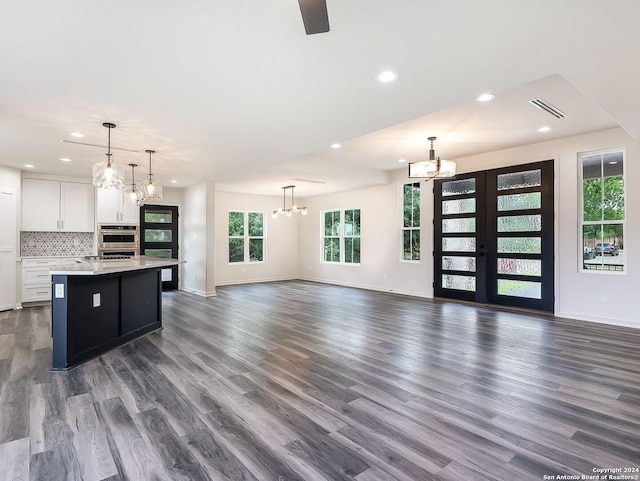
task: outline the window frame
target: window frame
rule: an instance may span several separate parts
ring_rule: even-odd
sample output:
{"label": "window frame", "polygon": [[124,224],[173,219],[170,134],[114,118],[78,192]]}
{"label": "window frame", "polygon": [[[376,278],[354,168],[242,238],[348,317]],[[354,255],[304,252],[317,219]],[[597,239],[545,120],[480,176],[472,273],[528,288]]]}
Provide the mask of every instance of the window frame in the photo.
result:
{"label": "window frame", "polygon": [[[357,266],[361,265],[362,253],[361,249],[362,227],[362,210],[359,208],[343,208],[339,209],[328,209],[320,212],[320,230],[321,234],[320,251],[321,263],[328,264],[338,265]],[[354,262],[346,261],[346,239],[358,239],[360,249],[359,251],[360,257],[359,262]],[[358,213],[358,231],[357,235],[350,234],[346,236],[345,232],[346,212],[353,211],[355,216],[356,210]],[[326,260],[325,253],[325,249],[326,239],[338,239],[339,261]],[[326,235],[326,214],[338,212],[338,224],[337,235]]]}
{"label": "window frame", "polygon": [[[421,262],[421,257],[420,248],[422,239],[421,232],[421,219],[422,211],[421,207],[422,191],[422,182],[402,182],[400,185],[400,194],[399,198],[400,210],[400,262],[418,264]],[[418,212],[417,225],[415,225],[415,219],[412,219],[412,226],[407,227],[404,224],[405,186],[409,185],[418,188],[418,200],[417,198]],[[412,253],[412,259],[405,259],[404,254],[404,238],[407,231],[409,232],[416,231],[418,232],[418,258],[413,258],[413,248],[411,249]],[[411,244],[413,245],[413,238],[410,233]],[[416,202],[411,202],[413,206]]]}
{"label": "window frame", "polygon": [[[577,225],[578,235],[578,272],[599,275],[627,275],[629,258],[626,253],[628,243],[626,222],[627,224],[627,192],[626,165],[627,161],[626,148],[621,146],[590,151],[580,152],[577,157],[578,169],[578,221]],[[604,157],[607,154],[615,154],[618,153],[622,155],[622,172],[623,204],[623,220],[608,220],[603,218],[593,221],[584,221],[584,168],[583,159],[587,157],[600,155]],[[584,227],[590,225],[611,225],[609,224],[622,225],[622,236],[625,253],[624,263],[622,265],[622,270],[585,269],[584,248]],[[602,254],[602,260],[604,261],[604,254]],[[607,178],[603,176],[599,178]]]}
{"label": "window frame", "polygon": [[[266,262],[266,217],[264,211],[250,210],[243,210],[231,209],[228,211],[227,222],[227,261],[229,265],[261,264]],[[243,239],[243,260],[234,262],[229,259],[230,252],[229,247],[231,239]],[[243,217],[243,234],[234,236],[230,235],[229,230],[229,220],[232,213],[240,213]],[[250,235],[249,226],[249,218],[250,214],[260,214],[262,217],[262,235],[258,236]],[[262,239],[262,260],[251,260],[250,253],[250,245],[251,241],[257,239]]]}

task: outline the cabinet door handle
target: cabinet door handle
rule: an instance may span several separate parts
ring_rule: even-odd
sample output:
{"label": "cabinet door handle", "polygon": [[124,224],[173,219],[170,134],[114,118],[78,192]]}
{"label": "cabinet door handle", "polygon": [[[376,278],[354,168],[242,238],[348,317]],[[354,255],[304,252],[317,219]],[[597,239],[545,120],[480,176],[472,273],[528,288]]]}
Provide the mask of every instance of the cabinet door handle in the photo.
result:
{"label": "cabinet door handle", "polygon": [[61,229],[64,229],[64,220],[62,220],[60,221],[61,225]]}
{"label": "cabinet door handle", "polygon": [[41,295],[46,294],[48,294],[48,291],[37,291],[36,293]]}
{"label": "cabinet door handle", "polygon": [[56,222],[56,229],[60,229],[60,222],[58,219]]}
{"label": "cabinet door handle", "polygon": [[36,277],[49,277],[49,274],[37,274]]}

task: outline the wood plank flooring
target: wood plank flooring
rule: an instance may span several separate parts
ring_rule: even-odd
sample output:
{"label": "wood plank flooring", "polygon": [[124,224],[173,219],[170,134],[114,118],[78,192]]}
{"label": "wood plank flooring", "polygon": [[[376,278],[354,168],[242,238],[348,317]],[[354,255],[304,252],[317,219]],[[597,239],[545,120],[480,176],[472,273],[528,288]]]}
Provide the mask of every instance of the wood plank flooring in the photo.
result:
{"label": "wood plank flooring", "polygon": [[336,480],[379,481],[541,480],[546,475],[593,475],[596,468],[638,468],[640,459],[640,330],[499,310],[300,281],[219,287],[218,297],[206,299],[182,292],[164,293],[163,329],[65,373],[51,373],[50,307],[38,307],[0,313],[0,480],[111,480],[248,480]]}

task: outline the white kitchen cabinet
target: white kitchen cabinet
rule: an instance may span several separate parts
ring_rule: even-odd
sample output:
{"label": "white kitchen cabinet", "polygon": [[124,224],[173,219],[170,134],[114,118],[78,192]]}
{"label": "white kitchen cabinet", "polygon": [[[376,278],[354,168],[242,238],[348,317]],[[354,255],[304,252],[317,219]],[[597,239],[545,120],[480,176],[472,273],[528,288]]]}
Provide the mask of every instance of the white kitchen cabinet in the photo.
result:
{"label": "white kitchen cabinet", "polygon": [[91,184],[64,182],[36,179],[23,179],[22,190],[22,231],[29,231],[92,232],[95,230],[95,210],[94,190]]}
{"label": "white kitchen cabinet", "polygon": [[128,204],[124,202],[124,194],[122,189],[96,189],[96,196],[97,206],[96,211],[98,224],[115,224],[119,223],[130,224],[139,224],[139,207]]}
{"label": "white kitchen cabinet", "polygon": [[79,258],[68,257],[62,258],[33,257],[31,258],[22,258],[22,303],[51,301],[51,276],[49,270],[50,267],[62,264],[75,263],[79,261]]}

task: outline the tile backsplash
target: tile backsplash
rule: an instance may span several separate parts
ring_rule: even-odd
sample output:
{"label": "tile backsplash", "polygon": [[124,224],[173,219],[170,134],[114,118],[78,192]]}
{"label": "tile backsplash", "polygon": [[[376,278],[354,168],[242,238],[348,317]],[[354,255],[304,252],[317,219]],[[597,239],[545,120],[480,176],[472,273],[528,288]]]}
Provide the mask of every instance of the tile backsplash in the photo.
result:
{"label": "tile backsplash", "polygon": [[22,231],[20,234],[20,254],[22,257],[29,256],[81,256],[92,255],[94,250],[94,233],[88,232],[40,232]]}

